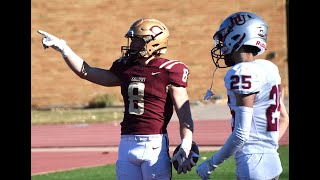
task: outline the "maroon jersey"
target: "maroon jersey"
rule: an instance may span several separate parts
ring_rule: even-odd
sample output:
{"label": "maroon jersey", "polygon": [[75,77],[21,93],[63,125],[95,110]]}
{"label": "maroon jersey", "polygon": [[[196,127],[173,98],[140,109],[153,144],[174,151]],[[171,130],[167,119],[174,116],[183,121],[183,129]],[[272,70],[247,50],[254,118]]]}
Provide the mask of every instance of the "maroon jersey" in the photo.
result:
{"label": "maroon jersey", "polygon": [[168,85],[187,87],[187,80],[189,73],[188,67],[182,62],[175,60],[170,60],[162,58],[155,58],[146,65],[141,65],[138,63],[125,64],[121,59],[114,62],[110,70],[117,75],[121,82],[121,94],[122,94],[125,107],[124,117],[121,123],[121,135],[136,134],[136,135],[155,134],[162,134],[167,133],[167,126],[173,114],[173,104],[168,89]]}

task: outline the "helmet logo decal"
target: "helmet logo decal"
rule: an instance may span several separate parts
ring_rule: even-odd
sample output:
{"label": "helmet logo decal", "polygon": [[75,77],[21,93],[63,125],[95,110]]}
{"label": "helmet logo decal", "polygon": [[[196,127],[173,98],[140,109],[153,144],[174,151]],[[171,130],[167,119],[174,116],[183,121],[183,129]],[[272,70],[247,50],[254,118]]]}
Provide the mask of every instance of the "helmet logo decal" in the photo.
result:
{"label": "helmet logo decal", "polygon": [[162,29],[158,26],[152,26],[149,30],[154,34],[156,35],[162,32]]}
{"label": "helmet logo decal", "polygon": [[256,45],[261,47],[265,49],[266,49],[266,44],[265,43],[260,41],[256,41]]}
{"label": "helmet logo decal", "polygon": [[261,37],[265,37],[266,36],[263,30],[260,30],[258,33],[259,36]]}
{"label": "helmet logo decal", "polygon": [[230,17],[230,20],[232,25],[236,24],[237,25],[241,25],[245,24],[248,20],[253,19],[251,16],[247,15],[244,15],[238,14],[234,17]]}

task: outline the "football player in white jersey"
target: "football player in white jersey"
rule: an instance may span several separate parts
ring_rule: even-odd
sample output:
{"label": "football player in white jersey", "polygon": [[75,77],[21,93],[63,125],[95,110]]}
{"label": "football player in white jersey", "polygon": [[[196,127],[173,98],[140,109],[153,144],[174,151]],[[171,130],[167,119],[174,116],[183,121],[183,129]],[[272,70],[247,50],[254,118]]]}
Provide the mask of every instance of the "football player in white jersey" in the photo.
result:
{"label": "football player in white jersey", "polygon": [[223,21],[218,30],[213,36],[214,42],[214,46],[211,52],[212,58],[216,68],[230,67],[224,78],[225,86],[227,90],[228,104],[232,116],[231,120],[232,132],[221,149],[211,157],[199,165],[196,170],[197,174],[203,179],[210,179],[210,175],[214,170],[220,164],[233,155],[236,162],[236,175],[238,180],[277,180],[283,170],[277,150],[279,146],[279,141],[288,127],[289,121],[289,117],[285,106],[281,97],[281,79],[278,68],[275,64],[270,61],[262,59],[255,59],[255,56],[262,54],[266,50],[267,44],[266,45],[268,27],[265,21],[260,17],[253,13],[247,12],[237,12],[229,16]]}

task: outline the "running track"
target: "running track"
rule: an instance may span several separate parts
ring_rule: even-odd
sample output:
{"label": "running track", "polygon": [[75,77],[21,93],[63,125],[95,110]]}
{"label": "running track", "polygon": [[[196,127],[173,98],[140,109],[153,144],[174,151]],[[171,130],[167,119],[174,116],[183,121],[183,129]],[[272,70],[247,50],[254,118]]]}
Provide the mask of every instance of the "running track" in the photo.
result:
{"label": "running track", "polygon": [[[31,175],[40,174],[51,172],[69,170],[84,167],[89,167],[115,163],[117,156],[116,148],[118,144],[120,135],[120,128],[119,123],[106,123],[102,124],[87,124],[65,125],[33,125],[31,129]],[[205,147],[219,147],[224,143],[231,131],[230,127],[229,120],[195,120],[194,123],[195,127],[194,140],[200,147],[200,151],[205,149]],[[170,146],[175,147],[180,143],[179,130],[177,121],[171,121],[168,127],[170,142]],[[284,145],[289,144],[289,128],[282,139],[279,144]]]}

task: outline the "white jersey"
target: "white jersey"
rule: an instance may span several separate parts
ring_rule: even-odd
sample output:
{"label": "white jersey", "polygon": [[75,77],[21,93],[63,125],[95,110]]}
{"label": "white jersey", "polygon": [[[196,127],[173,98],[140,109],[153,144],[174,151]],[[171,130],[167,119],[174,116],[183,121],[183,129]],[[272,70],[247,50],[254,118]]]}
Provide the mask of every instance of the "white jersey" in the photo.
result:
{"label": "white jersey", "polygon": [[[225,82],[225,87],[227,88],[228,102],[231,112],[234,111],[236,104],[236,99],[233,92],[240,94],[244,94],[257,93],[256,96],[253,107],[253,118],[252,118],[250,134],[249,138],[241,149],[235,153],[235,157],[238,157],[243,154],[260,153],[277,153],[278,146],[279,128],[278,126],[280,114],[280,90],[281,80],[278,68],[275,64],[267,60],[260,59],[250,62],[245,62],[237,64],[230,69],[225,76],[224,80]],[[231,118],[231,124],[233,128],[234,118]]]}

